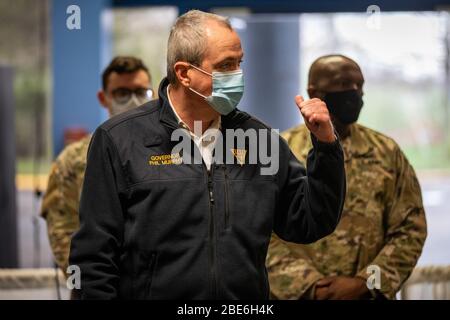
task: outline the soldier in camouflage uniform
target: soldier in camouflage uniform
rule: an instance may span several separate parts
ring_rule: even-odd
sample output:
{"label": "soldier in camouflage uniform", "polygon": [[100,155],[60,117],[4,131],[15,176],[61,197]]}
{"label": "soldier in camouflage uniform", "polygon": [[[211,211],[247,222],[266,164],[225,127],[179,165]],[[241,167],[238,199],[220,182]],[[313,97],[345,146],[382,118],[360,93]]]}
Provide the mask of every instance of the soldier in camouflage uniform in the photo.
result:
{"label": "soldier in camouflage uniform", "polygon": [[[91,136],[89,135],[81,140],[67,146],[57,158],[51,169],[48,182],[47,190],[44,196],[41,211],[42,217],[46,220],[50,245],[56,262],[65,275],[67,270],[71,236],[79,227],[79,220],[78,211],[80,194],[86,166],[87,152]],[[153,94],[151,87],[151,77],[147,68],[140,59],[132,57],[115,57],[103,72],[102,79],[102,88],[97,95],[100,103],[107,109],[110,117],[138,106],[149,100]]]}
{"label": "soldier in camouflage uniform", "polygon": [[[267,258],[267,264],[272,297],[280,299],[352,299],[383,298],[394,299],[397,292],[411,273],[421,253],[427,234],[425,214],[422,202],[420,187],[414,171],[400,148],[391,138],[356,123],[362,104],[362,89],[364,78],[358,65],[351,59],[338,55],[319,57],[310,68],[308,92],[311,98],[316,97],[324,100],[332,116],[332,121],[341,139],[344,151],[347,182],[347,196],[340,223],[334,233],[312,244],[306,245],[297,245],[285,242],[273,235]],[[304,124],[286,131],[282,134],[298,159],[304,163],[312,146],[309,133]],[[378,266],[381,272],[380,287],[368,288],[366,281],[374,273],[370,266]]]}
{"label": "soldier in camouflage uniform", "polygon": [[68,265],[68,259],[70,244],[70,239],[74,231],[78,229],[79,225],[78,212],[78,206],[85,168],[87,151],[91,136],[89,135],[80,140],[69,145],[64,149],[53,164],[50,173],[46,192],[43,201],[41,213],[46,220],[50,245],[57,264],[63,271],[65,275]]}

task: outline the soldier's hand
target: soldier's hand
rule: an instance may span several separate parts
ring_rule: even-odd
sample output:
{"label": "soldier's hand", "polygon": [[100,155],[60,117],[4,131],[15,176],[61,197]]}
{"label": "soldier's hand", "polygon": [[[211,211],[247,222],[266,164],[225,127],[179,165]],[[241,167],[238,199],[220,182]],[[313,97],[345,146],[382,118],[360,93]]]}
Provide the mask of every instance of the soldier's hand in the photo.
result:
{"label": "soldier's hand", "polygon": [[316,283],[315,299],[324,300],[328,299],[341,300],[346,300],[367,299],[371,296],[364,279],[360,278],[352,277],[337,276],[333,277],[330,277],[320,280]]}
{"label": "soldier's hand", "polygon": [[331,292],[329,291],[329,287],[331,284],[334,278],[332,277],[327,277],[325,278],[320,280],[315,283],[315,287],[314,298],[316,300],[327,300],[330,298]]}
{"label": "soldier's hand", "polygon": [[304,119],[305,123],[310,132],[321,142],[330,143],[334,142],[336,138],[334,132],[333,127],[328,110],[325,103],[322,100],[315,98],[308,100],[304,100],[302,96],[298,95],[295,97],[295,101]]}
{"label": "soldier's hand", "polygon": [[316,287],[315,289],[314,298],[316,300],[328,300],[330,295],[330,293],[328,289],[328,286],[324,286],[320,287]]}

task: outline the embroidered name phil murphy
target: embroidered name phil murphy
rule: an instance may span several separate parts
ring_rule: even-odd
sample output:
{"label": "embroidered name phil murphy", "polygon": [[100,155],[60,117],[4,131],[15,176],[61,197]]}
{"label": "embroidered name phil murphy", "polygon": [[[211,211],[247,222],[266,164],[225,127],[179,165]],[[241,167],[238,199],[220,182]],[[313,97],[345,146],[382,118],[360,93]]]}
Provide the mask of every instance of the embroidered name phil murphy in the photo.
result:
{"label": "embroidered name phil murphy", "polygon": [[164,165],[170,165],[174,164],[177,165],[182,163],[182,157],[177,153],[175,154],[169,154],[155,155],[151,155],[149,159],[148,164],[153,166]]}

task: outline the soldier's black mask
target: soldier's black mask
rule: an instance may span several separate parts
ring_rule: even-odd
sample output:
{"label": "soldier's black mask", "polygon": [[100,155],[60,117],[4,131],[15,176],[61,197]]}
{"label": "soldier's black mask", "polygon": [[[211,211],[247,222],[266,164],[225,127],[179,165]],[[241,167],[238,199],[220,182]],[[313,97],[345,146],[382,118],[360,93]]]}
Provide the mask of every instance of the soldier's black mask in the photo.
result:
{"label": "soldier's black mask", "polygon": [[349,90],[337,92],[332,92],[326,93],[323,100],[326,104],[329,112],[343,124],[348,125],[357,121],[361,110],[363,105],[363,100],[361,94],[357,90],[353,89],[354,90]]}

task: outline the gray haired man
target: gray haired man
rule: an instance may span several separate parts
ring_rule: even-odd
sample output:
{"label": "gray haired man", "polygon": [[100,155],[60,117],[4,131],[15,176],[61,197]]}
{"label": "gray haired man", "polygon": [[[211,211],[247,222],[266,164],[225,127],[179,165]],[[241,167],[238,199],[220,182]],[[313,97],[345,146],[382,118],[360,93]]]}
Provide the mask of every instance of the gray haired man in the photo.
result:
{"label": "gray haired man", "polygon": [[[208,131],[215,137],[227,130],[241,131],[260,130],[259,141],[272,139],[273,135],[263,123],[236,108],[244,90],[243,73],[240,68],[243,52],[239,37],[225,18],[200,11],[191,11],[178,18],[172,29],[168,44],[168,71],[159,88],[159,99],[122,114],[102,124],[95,132],[90,148],[80,207],[81,227],[72,240],[70,262],[81,267],[81,297],[88,299],[267,299],[270,292],[264,263],[272,230],[282,239],[299,243],[311,243],[331,233],[339,221],[345,194],[345,176],[342,149],[335,135],[326,106],[319,98],[306,101],[297,95],[296,102],[312,135],[314,147],[308,160],[308,170],[297,161],[284,140],[276,135],[278,150],[271,150],[272,155],[279,158],[279,169],[271,175],[261,175],[262,163],[248,163],[249,140],[238,148],[223,148],[222,153],[230,154],[238,161],[224,162],[216,159],[217,144]],[[172,152],[175,144],[171,134],[178,130],[184,132],[201,158],[200,163],[187,163]],[[193,130],[197,124],[201,124],[201,131]]]}

